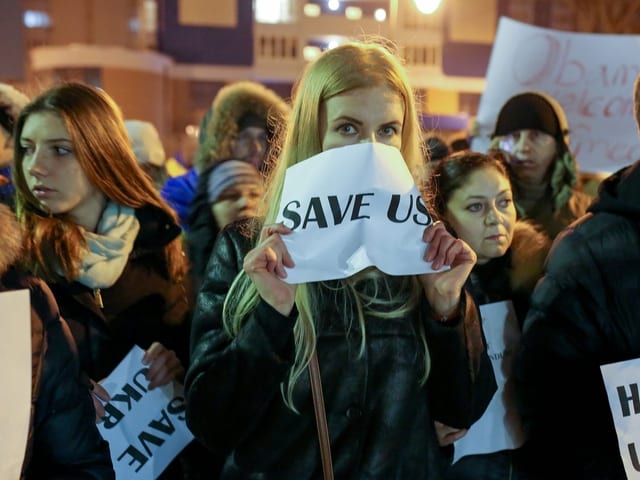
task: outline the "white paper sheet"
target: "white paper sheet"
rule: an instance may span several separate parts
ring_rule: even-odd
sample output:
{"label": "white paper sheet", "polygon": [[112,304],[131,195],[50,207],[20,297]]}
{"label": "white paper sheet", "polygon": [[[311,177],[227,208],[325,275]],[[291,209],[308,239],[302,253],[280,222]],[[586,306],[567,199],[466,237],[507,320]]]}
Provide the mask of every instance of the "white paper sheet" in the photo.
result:
{"label": "white paper sheet", "polygon": [[492,365],[498,388],[485,412],[479,420],[472,425],[467,434],[461,439],[454,443],[454,462],[467,455],[490,453],[519,447],[524,443],[525,437],[520,417],[516,410],[513,390],[509,380],[511,373],[513,359],[519,343],[521,334],[520,329],[513,305],[511,301],[503,301],[480,306],[483,328],[487,344],[487,352]]}
{"label": "white paper sheet", "polygon": [[296,267],[287,270],[288,276],[286,281],[292,284],[349,277],[372,264],[389,275],[402,275],[428,273],[433,271],[423,259],[427,244],[421,240],[424,230],[432,221],[410,173],[398,149],[380,143],[363,143],[328,150],[289,168],[286,175],[277,220],[294,230],[293,234],[282,236]]}
{"label": "white paper sheet", "polygon": [[98,425],[103,438],[109,442],[111,455],[117,480],[152,480],[158,477],[171,461],[194,438],[185,423],[183,388],[180,384],[175,383],[147,391],[148,382],[143,375],[148,367],[141,362],[145,351],[136,346],[131,351],[108,377],[101,383],[110,394],[111,400],[105,407],[108,416]]}
{"label": "white paper sheet", "polygon": [[0,371],[0,424],[0,480],[19,480],[27,442],[31,404],[31,383],[32,379],[30,298],[28,289],[0,293],[0,309],[2,321],[0,323],[0,349],[3,359],[3,367]]}
{"label": "white paper sheet", "polygon": [[610,405],[618,440],[621,457],[627,476],[628,480],[640,480],[640,359],[635,359],[600,366]]}

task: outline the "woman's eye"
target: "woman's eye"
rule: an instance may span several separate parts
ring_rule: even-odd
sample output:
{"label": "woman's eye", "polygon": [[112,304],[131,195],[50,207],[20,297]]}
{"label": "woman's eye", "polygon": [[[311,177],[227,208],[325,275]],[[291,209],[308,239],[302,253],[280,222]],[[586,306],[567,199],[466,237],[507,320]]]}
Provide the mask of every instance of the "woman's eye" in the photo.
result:
{"label": "woman's eye", "polygon": [[508,208],[512,203],[512,199],[508,198],[504,198],[499,201],[499,204],[501,208]]}
{"label": "woman's eye", "polygon": [[395,127],[391,126],[386,126],[381,129],[381,134],[384,136],[392,136],[396,134],[397,133],[397,129]]}
{"label": "woman's eye", "polygon": [[350,135],[353,134],[357,133],[357,132],[355,128],[352,124],[345,124],[338,127],[338,131],[344,134]]}
{"label": "woman's eye", "polygon": [[71,153],[71,149],[67,147],[59,146],[55,146],[53,147],[55,152],[58,156],[62,156],[67,155]]}
{"label": "woman's eye", "polygon": [[482,210],[482,204],[480,203],[474,203],[467,206],[466,209],[471,212],[478,212]]}
{"label": "woman's eye", "polygon": [[33,154],[34,150],[34,146],[30,145],[21,144],[20,147],[23,152],[27,155],[29,155]]}

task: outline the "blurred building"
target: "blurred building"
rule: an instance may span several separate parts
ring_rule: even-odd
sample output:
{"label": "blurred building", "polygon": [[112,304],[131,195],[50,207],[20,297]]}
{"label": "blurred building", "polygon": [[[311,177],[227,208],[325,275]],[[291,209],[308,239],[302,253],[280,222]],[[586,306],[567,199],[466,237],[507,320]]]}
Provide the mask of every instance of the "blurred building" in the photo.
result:
{"label": "blurred building", "polygon": [[[0,81],[10,82],[31,95],[61,80],[75,79],[105,88],[121,106],[126,117],[152,121],[164,138],[173,138],[193,129],[221,86],[233,80],[249,79],[261,82],[287,97],[306,63],[324,49],[353,37],[383,36],[394,40],[406,62],[414,86],[427,110],[426,128],[448,125],[464,126],[464,119],[474,116],[484,84],[484,77],[498,20],[503,15],[532,24],[556,29],[594,31],[639,24],[636,0],[616,0],[617,7],[628,5],[628,10],[604,15],[587,7],[588,2],[575,0],[446,0],[431,14],[421,13],[417,6],[430,0],[26,0],[1,0],[0,31],[7,45],[16,46],[0,66]],[[451,115],[456,121],[437,121]],[[614,13],[620,17],[617,27]]]}

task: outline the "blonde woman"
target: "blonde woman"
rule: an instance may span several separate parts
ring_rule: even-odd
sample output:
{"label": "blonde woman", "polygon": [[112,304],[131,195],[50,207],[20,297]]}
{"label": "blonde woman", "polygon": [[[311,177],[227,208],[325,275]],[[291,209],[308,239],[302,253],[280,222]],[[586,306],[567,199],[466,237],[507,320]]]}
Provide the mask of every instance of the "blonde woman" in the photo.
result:
{"label": "blonde woman", "polygon": [[277,166],[268,184],[264,223],[244,230],[231,228],[223,231],[215,247],[197,303],[192,336],[192,364],[186,379],[187,421],[194,435],[212,450],[227,456],[220,478],[307,479],[321,477],[322,471],[307,365],[314,350],[319,359],[336,478],[440,478],[441,459],[432,420],[463,429],[480,416],[495,389],[475,306],[462,288],[477,258],[467,244],[450,236],[441,223],[426,229],[422,239],[431,244],[424,256],[437,269],[445,265],[452,268],[432,275],[391,277],[372,267],[347,279],[295,285],[285,283],[285,267],[295,268],[281,238],[291,231],[275,221],[286,168],[328,149],[363,142],[381,142],[399,149],[410,168],[422,162],[420,129],[413,95],[404,70],[396,57],[380,44],[349,43],[327,51],[309,66],[296,88],[292,114]]}

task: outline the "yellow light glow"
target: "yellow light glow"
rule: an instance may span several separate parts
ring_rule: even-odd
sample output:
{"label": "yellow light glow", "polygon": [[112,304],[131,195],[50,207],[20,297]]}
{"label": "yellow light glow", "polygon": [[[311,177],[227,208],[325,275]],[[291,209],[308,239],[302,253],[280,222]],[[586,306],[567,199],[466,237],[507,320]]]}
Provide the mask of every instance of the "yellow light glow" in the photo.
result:
{"label": "yellow light glow", "polygon": [[441,0],[414,0],[414,2],[419,11],[424,14],[431,14],[435,12],[441,4]]}
{"label": "yellow light glow", "polygon": [[318,57],[320,55],[321,51],[320,47],[314,46],[308,46],[310,45],[303,47],[303,58],[307,61],[311,61]]}
{"label": "yellow light glow", "polygon": [[309,17],[319,17],[321,13],[321,9],[320,5],[316,4],[312,4],[308,3],[310,4],[305,4],[303,10],[305,15]]}
{"label": "yellow light glow", "polygon": [[357,7],[347,7],[345,10],[345,15],[347,19],[352,20],[358,20],[362,18],[363,13],[361,8]]}
{"label": "yellow light glow", "polygon": [[376,21],[381,22],[385,21],[387,17],[387,13],[385,9],[379,8],[380,9],[376,9],[374,13],[374,17]]}

